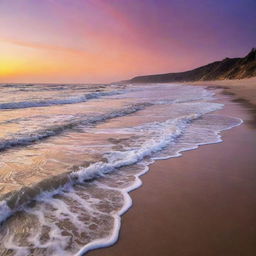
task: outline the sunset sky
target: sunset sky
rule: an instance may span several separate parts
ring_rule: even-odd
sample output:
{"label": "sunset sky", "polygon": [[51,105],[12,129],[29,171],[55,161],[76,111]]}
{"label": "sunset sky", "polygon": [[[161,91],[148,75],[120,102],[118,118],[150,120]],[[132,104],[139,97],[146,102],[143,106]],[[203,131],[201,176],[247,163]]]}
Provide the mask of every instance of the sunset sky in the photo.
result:
{"label": "sunset sky", "polygon": [[0,82],[57,82],[62,83],[105,82],[116,81],[130,78],[137,75],[181,71],[193,68],[228,56],[231,57],[244,56],[251,48],[256,46],[256,0],[0,0]]}

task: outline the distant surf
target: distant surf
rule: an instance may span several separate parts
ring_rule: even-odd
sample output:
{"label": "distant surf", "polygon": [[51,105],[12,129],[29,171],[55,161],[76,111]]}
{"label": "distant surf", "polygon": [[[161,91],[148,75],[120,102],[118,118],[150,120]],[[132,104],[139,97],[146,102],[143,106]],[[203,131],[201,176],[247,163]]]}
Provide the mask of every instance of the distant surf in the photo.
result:
{"label": "distant surf", "polygon": [[85,102],[89,100],[95,99],[106,96],[109,96],[122,93],[122,91],[111,91],[109,92],[95,92],[82,95],[67,97],[66,98],[54,99],[41,100],[14,102],[0,103],[0,109],[15,109],[26,108],[39,107],[43,107],[55,105],[72,104]]}

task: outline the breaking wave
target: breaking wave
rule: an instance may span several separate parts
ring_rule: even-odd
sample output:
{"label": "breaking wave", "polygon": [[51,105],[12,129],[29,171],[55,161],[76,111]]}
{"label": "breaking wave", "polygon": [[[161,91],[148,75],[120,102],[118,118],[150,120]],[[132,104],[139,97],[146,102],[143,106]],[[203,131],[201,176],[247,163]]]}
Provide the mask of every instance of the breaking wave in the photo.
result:
{"label": "breaking wave", "polygon": [[50,137],[58,135],[79,125],[83,125],[84,126],[88,125],[92,125],[106,120],[123,116],[131,114],[144,109],[144,108],[153,105],[150,103],[141,103],[130,106],[126,108],[116,110],[110,113],[100,115],[96,116],[82,118],[64,124],[51,126],[45,129],[38,130],[33,132],[17,134],[14,138],[8,139],[4,139],[0,140],[0,151],[4,151],[10,148],[29,145],[31,144]]}
{"label": "breaking wave", "polygon": [[48,106],[57,105],[72,104],[85,102],[89,100],[96,99],[100,98],[100,97],[117,95],[123,93],[123,91],[119,90],[121,91],[100,92],[95,92],[87,94],[65,98],[59,99],[41,100],[29,101],[15,102],[1,103],[0,105],[0,109],[20,109],[25,108],[40,107],[44,107]]}

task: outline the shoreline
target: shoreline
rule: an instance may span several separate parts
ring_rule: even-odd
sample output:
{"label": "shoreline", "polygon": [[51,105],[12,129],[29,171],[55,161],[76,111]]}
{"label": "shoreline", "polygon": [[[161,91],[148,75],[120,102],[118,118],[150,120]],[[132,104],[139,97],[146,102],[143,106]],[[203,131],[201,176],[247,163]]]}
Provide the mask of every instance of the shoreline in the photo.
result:
{"label": "shoreline", "polygon": [[255,106],[256,106],[256,77],[252,77],[252,78],[236,80],[223,80],[203,81],[180,83],[181,84],[187,84],[201,86],[208,86],[209,89],[223,89],[224,94],[228,95],[232,95],[236,100],[246,101]]}
{"label": "shoreline", "polygon": [[235,102],[239,103],[249,111],[253,119],[248,122],[251,126],[256,126],[256,77],[252,77],[252,78],[236,80],[224,80],[206,81],[202,81],[192,82],[191,85],[202,86],[207,86],[208,89],[222,89],[222,93],[225,95],[229,95],[232,96],[232,101]]}
{"label": "shoreline", "polygon": [[[198,158],[205,162],[205,158],[211,161],[218,153],[215,148],[218,147],[217,151],[222,150],[224,143],[228,148],[233,149],[228,144],[238,147],[234,142],[232,138],[241,135],[241,128],[243,133],[248,133],[248,125],[251,119],[247,112],[249,109],[239,107],[241,102],[228,99],[228,108],[220,109],[221,114],[232,114],[229,112],[238,112],[245,121],[245,124],[227,131],[221,132],[221,136],[225,141],[221,143],[204,145],[195,150],[183,152],[183,156],[178,158],[172,158],[165,160],[158,160],[153,164],[149,166],[150,171],[145,175],[141,177],[143,184],[141,188],[130,193],[133,201],[133,205],[127,213],[122,216],[122,225],[119,238],[117,243],[110,247],[91,251],[85,254],[91,256],[100,256],[109,255],[113,256],[144,255],[169,255],[169,254],[178,256],[183,255],[208,255],[228,255],[220,253],[214,254],[207,252],[207,248],[201,247],[205,249],[200,251],[198,246],[190,246],[188,248],[184,245],[184,250],[191,250],[191,252],[182,251],[182,245],[171,246],[171,242],[170,236],[175,237],[174,229],[179,235],[182,229],[176,226],[182,221],[177,217],[185,212],[176,210],[176,214],[172,220],[168,220],[166,214],[173,206],[173,202],[167,203],[162,201],[158,194],[153,198],[153,202],[149,201],[148,195],[156,190],[161,194],[168,194],[170,198],[173,197],[172,191],[174,188],[168,186],[168,179],[171,184],[173,180],[167,178],[163,180],[161,176],[174,175],[167,171],[178,165],[181,170],[185,169],[192,164],[194,170],[201,167],[194,164],[194,158]],[[172,222],[172,227],[163,227],[163,219],[167,219],[166,226],[169,226]],[[187,240],[193,241],[195,235],[188,236]],[[181,188],[175,187],[177,193],[182,191],[183,184]],[[256,140],[254,139],[250,142],[256,147]],[[254,255],[256,252],[256,248],[253,247],[253,254],[245,254],[248,255]],[[151,214],[155,213],[156,208],[158,208],[158,216]],[[251,128],[255,128],[255,120],[253,120]],[[232,251],[232,255],[240,255],[238,252]],[[225,164],[228,160],[224,158],[221,164]],[[177,244],[183,240],[176,237]],[[183,164],[188,161],[193,161],[188,165]],[[162,173],[159,175],[155,172],[159,171],[159,167]],[[175,204],[183,203],[176,199]],[[169,241],[170,243],[162,244],[162,241]],[[235,111],[229,106],[235,105]],[[235,165],[229,162],[231,169]],[[190,224],[196,220],[195,218],[190,220]],[[155,234],[154,230],[158,230],[160,234]],[[180,174],[180,171],[174,169],[175,172]],[[256,164],[252,156],[251,159]],[[145,200],[148,205],[144,205]],[[210,224],[205,221],[205,225]],[[191,199],[186,201],[190,203]],[[238,239],[238,242],[244,239],[242,239]],[[193,229],[190,230],[193,234]],[[197,243],[194,240],[194,245]],[[246,136],[253,136],[247,134]],[[156,235],[158,238],[154,239]],[[220,88],[221,85],[216,87]],[[198,189],[196,186],[194,189]],[[203,158],[201,157],[206,154]]]}

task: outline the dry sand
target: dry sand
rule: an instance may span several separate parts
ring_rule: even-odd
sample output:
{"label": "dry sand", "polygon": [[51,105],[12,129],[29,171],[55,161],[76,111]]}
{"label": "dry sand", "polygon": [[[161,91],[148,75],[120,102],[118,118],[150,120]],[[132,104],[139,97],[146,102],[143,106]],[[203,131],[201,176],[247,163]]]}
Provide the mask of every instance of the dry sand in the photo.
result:
{"label": "dry sand", "polygon": [[[225,109],[221,113],[242,118],[246,122],[238,127],[222,133],[225,142],[202,146],[199,149],[185,152],[182,157],[158,161],[150,166],[150,171],[142,177],[143,186],[132,192],[133,206],[122,218],[122,224],[119,241],[113,246],[89,252],[87,256],[170,256],[256,256],[256,149],[255,122],[251,115],[252,108],[256,94],[256,86],[250,94],[249,84],[243,92],[239,84],[232,86],[227,83],[237,94],[239,98],[246,94],[246,100],[250,100],[251,105],[242,107],[240,102],[228,101],[224,99],[219,101],[227,103]],[[221,96],[225,98],[232,96]]]}

